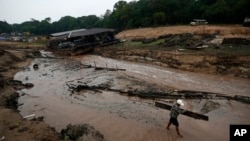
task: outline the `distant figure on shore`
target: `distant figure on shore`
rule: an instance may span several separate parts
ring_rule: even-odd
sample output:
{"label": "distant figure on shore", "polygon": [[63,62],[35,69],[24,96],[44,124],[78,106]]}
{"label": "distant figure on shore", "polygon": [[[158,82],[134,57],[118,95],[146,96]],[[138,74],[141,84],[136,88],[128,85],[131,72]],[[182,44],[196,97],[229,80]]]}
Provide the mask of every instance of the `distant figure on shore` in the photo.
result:
{"label": "distant figure on shore", "polygon": [[170,119],[168,124],[166,128],[168,129],[166,130],[170,130],[170,126],[171,124],[175,125],[177,133],[180,137],[184,137],[180,134],[179,129],[179,123],[177,119],[178,115],[187,111],[183,110],[181,110],[180,106],[184,106],[184,104],[182,100],[178,99],[174,104],[171,109],[170,115]]}

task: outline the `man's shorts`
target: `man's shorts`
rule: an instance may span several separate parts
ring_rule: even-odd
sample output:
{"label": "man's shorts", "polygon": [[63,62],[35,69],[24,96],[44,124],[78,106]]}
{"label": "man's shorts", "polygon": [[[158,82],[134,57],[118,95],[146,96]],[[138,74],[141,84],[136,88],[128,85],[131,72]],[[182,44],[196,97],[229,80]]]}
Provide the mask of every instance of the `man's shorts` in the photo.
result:
{"label": "man's shorts", "polygon": [[177,118],[172,118],[171,116],[170,120],[170,124],[171,123],[174,125],[178,127],[179,125]]}

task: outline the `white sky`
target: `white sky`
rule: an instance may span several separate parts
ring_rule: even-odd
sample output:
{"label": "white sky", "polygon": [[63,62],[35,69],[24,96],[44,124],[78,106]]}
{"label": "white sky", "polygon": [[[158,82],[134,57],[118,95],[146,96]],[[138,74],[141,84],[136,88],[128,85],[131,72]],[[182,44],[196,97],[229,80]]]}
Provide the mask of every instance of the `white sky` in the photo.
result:
{"label": "white sky", "polygon": [[[0,21],[5,21],[9,23],[10,24],[17,23],[21,23],[25,21],[30,21],[31,17],[39,21],[45,19],[46,17],[50,17],[52,21],[58,21],[61,17],[65,16],[82,17],[80,16],[95,15],[99,17],[99,16],[104,15],[107,9],[113,11],[113,7],[115,3],[119,1],[120,0],[0,0]],[[124,0],[128,2],[133,0]]]}

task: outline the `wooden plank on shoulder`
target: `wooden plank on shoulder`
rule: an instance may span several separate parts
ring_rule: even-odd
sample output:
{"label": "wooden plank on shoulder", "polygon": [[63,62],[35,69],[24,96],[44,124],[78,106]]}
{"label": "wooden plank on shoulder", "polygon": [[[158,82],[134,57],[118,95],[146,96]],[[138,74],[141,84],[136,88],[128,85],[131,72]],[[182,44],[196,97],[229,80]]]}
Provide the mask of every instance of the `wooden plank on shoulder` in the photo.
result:
{"label": "wooden plank on shoulder", "polygon": [[[191,117],[197,119],[208,121],[209,119],[209,117],[208,116],[197,113],[195,113],[191,111],[186,110],[186,112],[182,113],[183,115]],[[166,103],[161,101],[157,101],[156,103],[155,101],[155,106],[161,108],[169,110],[171,110],[172,106]]]}

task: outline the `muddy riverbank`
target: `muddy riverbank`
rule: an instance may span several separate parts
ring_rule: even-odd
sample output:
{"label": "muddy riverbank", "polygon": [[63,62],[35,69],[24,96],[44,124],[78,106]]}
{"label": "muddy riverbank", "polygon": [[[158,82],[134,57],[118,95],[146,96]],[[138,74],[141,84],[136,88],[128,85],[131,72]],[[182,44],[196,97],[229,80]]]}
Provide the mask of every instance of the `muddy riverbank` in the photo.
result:
{"label": "muddy riverbank", "polygon": [[[164,67],[171,68],[188,71],[198,73],[210,74],[230,76],[244,78],[250,78],[250,55],[224,55],[219,52],[223,52],[223,49],[215,51],[218,53],[209,54],[211,53],[206,53],[202,51],[195,51],[191,52],[186,50],[182,51],[175,50],[173,49],[169,51],[160,50],[154,49],[126,49],[126,47],[119,46],[121,47],[99,48],[95,49],[96,54],[111,58],[122,60],[141,62],[142,63],[158,65]],[[244,50],[244,48],[241,49]]]}
{"label": "muddy riverbank", "polygon": [[[34,84],[30,83],[26,83],[25,81],[14,80],[13,76],[19,71],[25,71],[29,70],[29,66],[34,60],[30,58],[51,58],[51,52],[43,56],[38,49],[26,48],[11,48],[7,49],[3,47],[0,51],[0,57],[2,61],[0,63],[1,68],[0,75],[0,113],[0,132],[1,140],[6,140],[10,141],[15,140],[23,141],[32,140],[36,140],[40,141],[45,140],[55,141],[75,139],[76,137],[82,140],[88,140],[103,141],[104,139],[103,135],[99,132],[95,130],[92,126],[82,123],[78,125],[66,125],[61,128],[63,132],[58,131],[53,127],[44,122],[44,115],[39,115],[26,113],[26,115],[20,115],[18,108],[24,104],[19,102],[20,97],[25,95],[19,91],[25,89],[30,89],[34,87]],[[30,78],[26,75],[25,79],[26,81]],[[34,98],[37,96],[29,95],[30,97]]]}
{"label": "muddy riverbank", "polygon": [[[15,75],[15,79],[34,84],[34,88],[18,91],[22,95],[18,101],[23,104],[19,108],[21,115],[35,114],[38,116],[43,116],[45,122],[59,131],[68,124],[79,124],[86,123],[93,126],[104,135],[105,140],[134,140],[138,141],[143,140],[180,140],[173,129],[168,132],[165,128],[168,118],[169,111],[158,108],[154,106],[154,101],[159,99],[141,99],[137,97],[131,97],[126,94],[113,91],[109,89],[117,90],[130,91],[150,90],[155,91],[186,90],[199,90],[230,95],[236,94],[249,96],[249,79],[237,78],[207,74],[196,73],[168,68],[155,65],[117,60],[94,55],[83,55],[85,56],[67,57],[61,57],[60,59],[46,58],[37,58],[24,70]],[[181,127],[184,137],[182,140],[198,140],[202,138],[204,140],[228,140],[229,136],[228,130],[230,124],[242,124],[249,123],[250,116],[248,112],[249,105],[239,102],[231,100],[223,100],[203,99],[187,100],[186,98],[184,108],[189,110],[207,115],[210,119],[208,122],[180,116]],[[95,68],[87,66],[92,66],[112,68],[126,69],[126,71],[95,70]],[[83,86],[85,85],[107,89],[82,89],[76,90],[76,86]],[[38,64],[39,68],[37,71],[33,69],[33,64]],[[175,100],[167,99],[170,103]]]}
{"label": "muddy riverbank", "polygon": [[[19,71],[23,70],[23,68],[29,65],[31,60],[27,60],[26,55],[33,53],[30,49],[24,50],[6,50],[6,48],[1,48],[0,51],[0,69],[1,67],[0,76],[0,133],[0,139],[4,141],[12,141],[17,140],[21,141],[34,140],[47,140],[56,141],[61,140],[58,133],[56,133],[54,129],[50,127],[42,121],[38,119],[32,120],[34,121],[29,121],[25,119],[19,114],[17,110],[18,104],[17,99],[18,101],[19,96],[16,92],[17,88],[14,84],[9,82],[13,79],[14,74]],[[21,88],[23,87],[18,87]]]}

